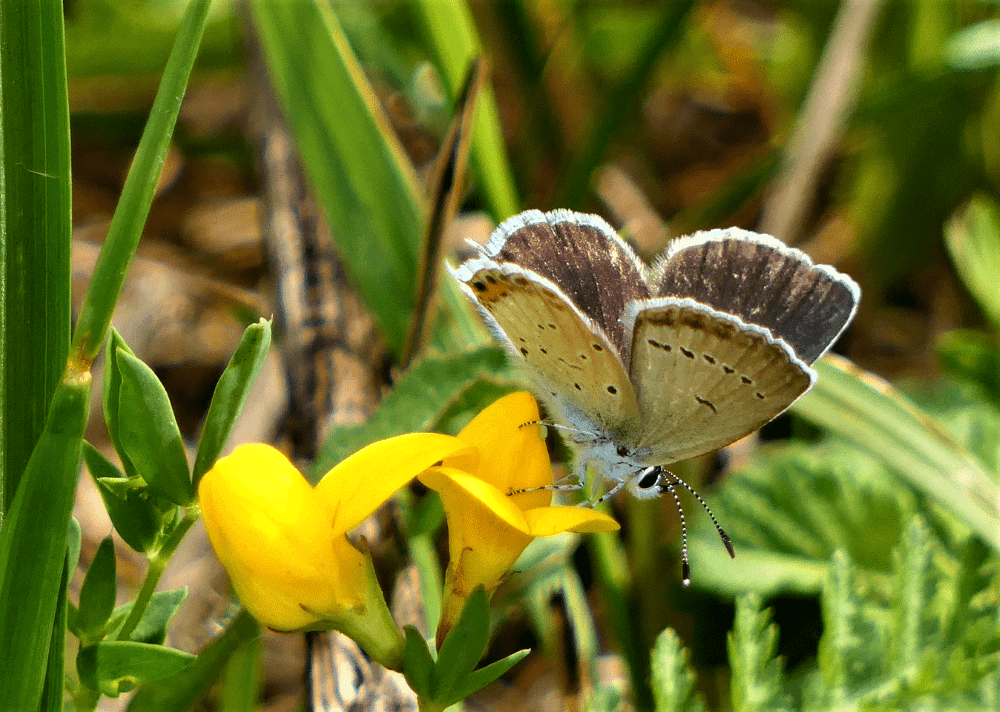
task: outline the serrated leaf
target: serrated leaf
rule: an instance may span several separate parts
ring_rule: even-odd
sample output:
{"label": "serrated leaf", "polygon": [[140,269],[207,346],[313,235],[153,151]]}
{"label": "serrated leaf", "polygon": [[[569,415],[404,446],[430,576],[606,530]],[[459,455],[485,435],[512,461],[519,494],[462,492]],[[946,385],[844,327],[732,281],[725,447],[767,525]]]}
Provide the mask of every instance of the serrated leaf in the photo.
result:
{"label": "serrated leaf", "polygon": [[882,460],[918,491],[926,495],[951,513],[990,544],[994,550],[1000,551],[1000,512],[995,505],[1000,499],[1000,487],[980,461],[931,417],[917,408],[888,384],[862,371],[846,360],[828,356],[814,364],[820,375],[816,387],[793,406],[794,411],[853,442]]}
{"label": "serrated leaf", "polygon": [[727,479],[724,486],[709,504],[733,541],[738,553],[735,561],[729,557],[710,521],[703,517],[697,523],[690,540],[690,554],[694,569],[694,585],[735,595],[751,591],[763,596],[781,592],[817,593],[823,584],[827,562],[834,549],[845,548],[866,570],[888,574],[891,566],[890,548],[899,540],[904,526],[917,509],[915,498],[877,460],[847,443],[828,440],[819,445],[791,444],[758,452],[747,469]]}
{"label": "serrated leaf", "polygon": [[432,693],[433,676],[435,664],[428,647],[428,643],[414,626],[406,626],[404,630],[405,638],[405,646],[403,656],[403,673],[411,689],[421,698],[430,698]]}
{"label": "serrated leaf", "polygon": [[513,667],[530,653],[530,649],[522,649],[504,658],[479,669],[473,671],[458,681],[449,698],[444,698],[441,703],[445,705],[450,705],[460,701],[490,684]]}
{"label": "serrated leaf", "polygon": [[227,626],[224,633],[215,639],[199,653],[196,660],[184,669],[166,678],[144,685],[138,690],[127,708],[129,712],[185,712],[200,698],[219,675],[232,653],[249,640],[260,635],[260,626],[246,611],[241,611]]}
{"label": "serrated leaf", "polygon": [[704,706],[696,695],[694,675],[689,666],[689,653],[681,646],[678,636],[673,630],[668,628],[659,634],[651,654],[651,680],[656,712],[703,712]]}
{"label": "serrated leaf", "polygon": [[129,546],[139,553],[148,553],[156,546],[164,515],[151,499],[144,487],[135,487],[114,464],[88,443],[84,442],[83,455],[88,471],[94,480],[115,530]]}
{"label": "serrated leaf", "polygon": [[806,708],[818,710],[832,708],[856,699],[870,688],[882,675],[886,642],[884,632],[879,625],[876,613],[864,596],[848,556],[842,552],[835,552],[828,570],[828,578],[821,597],[823,616],[823,635],[819,644],[818,672],[808,683],[806,689]]}
{"label": "serrated leaf", "polygon": [[117,593],[116,562],[112,537],[106,537],[100,544],[88,569],[80,591],[78,611],[76,622],[78,636],[83,644],[99,640],[102,636],[104,627],[113,612]]}
{"label": "serrated leaf", "polygon": [[489,601],[484,589],[480,586],[469,596],[455,625],[448,633],[438,652],[432,683],[432,699],[436,702],[451,704],[454,700],[454,692],[463,686],[463,679],[473,671],[484,653],[489,640]]}
{"label": "serrated leaf", "polygon": [[81,649],[77,658],[77,668],[81,682],[105,695],[113,698],[140,685],[170,676],[187,667],[196,658],[192,654],[164,646],[128,641],[102,641]]}
{"label": "serrated leaf", "polygon": [[777,641],[777,627],[771,623],[770,611],[761,610],[760,599],[753,595],[743,595],[737,601],[734,625],[726,640],[731,671],[730,686],[733,710],[737,712],[777,712],[791,709],[791,699],[784,689],[783,662],[775,656]]}
{"label": "serrated leaf", "polygon": [[203,428],[193,471],[193,485],[195,489],[202,475],[212,467],[222,451],[241,412],[257,375],[269,350],[271,338],[271,321],[262,320],[247,327],[238,346],[216,386]]}
{"label": "serrated leaf", "polygon": [[118,433],[123,450],[136,469],[136,473],[145,480],[150,489],[182,507],[192,501],[193,493],[183,441],[167,393],[151,368],[129,353],[119,350],[116,357],[121,377]]}
{"label": "serrated leaf", "polygon": [[[491,347],[449,357],[425,359],[403,374],[390,393],[383,399],[378,409],[364,425],[337,428],[332,431],[323,445],[313,465],[313,476],[316,480],[341,460],[372,442],[406,432],[416,432],[431,429],[446,413],[455,418],[454,409],[457,401],[469,402],[465,395],[471,384],[484,380],[500,382],[513,377],[505,353],[500,349]],[[488,403],[479,403],[480,408]]]}

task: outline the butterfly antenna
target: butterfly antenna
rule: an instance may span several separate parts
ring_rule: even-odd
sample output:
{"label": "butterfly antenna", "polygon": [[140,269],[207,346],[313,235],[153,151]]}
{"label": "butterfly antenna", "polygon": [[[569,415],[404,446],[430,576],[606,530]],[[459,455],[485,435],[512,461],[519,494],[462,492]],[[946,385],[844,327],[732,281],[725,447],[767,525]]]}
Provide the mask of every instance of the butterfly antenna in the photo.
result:
{"label": "butterfly antenna", "polygon": [[[694,496],[708,514],[731,558],[735,558],[735,550],[729,537],[722,528],[706,503],[696,491],[682,479],[677,476],[670,471],[664,470],[664,474],[668,475],[675,483],[680,485]],[[664,486],[669,488],[669,484]]]}
{"label": "butterfly antenna", "polygon": [[684,587],[689,587],[691,582],[686,525],[686,520],[682,505],[676,490],[672,484],[666,483],[661,486],[671,493],[679,514],[680,523],[682,534],[682,582]]}

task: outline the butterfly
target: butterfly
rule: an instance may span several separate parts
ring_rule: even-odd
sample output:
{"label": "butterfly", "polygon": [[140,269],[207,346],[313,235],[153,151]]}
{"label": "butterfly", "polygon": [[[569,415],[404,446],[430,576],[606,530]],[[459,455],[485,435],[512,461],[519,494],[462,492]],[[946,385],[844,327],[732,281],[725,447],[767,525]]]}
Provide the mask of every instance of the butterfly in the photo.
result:
{"label": "butterfly", "polygon": [[[450,270],[500,342],[525,365],[537,391],[577,448],[577,487],[584,484],[589,464],[612,485],[600,501],[624,488],[642,500],[670,492],[680,507],[675,486],[694,491],[663,466],[722,448],[751,433],[785,410],[817,381],[812,365],[839,337],[855,315],[861,291],[853,279],[770,236],[735,228],[710,230],[673,240],[652,267],[647,267],[602,217],[563,210],[547,212],[528,210],[501,223],[475,257]],[[733,546],[715,522],[731,554]]]}

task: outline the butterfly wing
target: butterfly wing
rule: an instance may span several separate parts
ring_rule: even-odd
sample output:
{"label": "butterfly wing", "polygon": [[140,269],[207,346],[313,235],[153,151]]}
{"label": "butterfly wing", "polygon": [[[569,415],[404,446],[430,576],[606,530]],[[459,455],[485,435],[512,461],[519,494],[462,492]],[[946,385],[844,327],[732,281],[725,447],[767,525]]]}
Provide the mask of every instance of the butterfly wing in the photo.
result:
{"label": "butterfly wing", "polygon": [[630,375],[635,386],[643,421],[642,431],[637,446],[650,449],[649,464],[666,464],[716,450],[742,438],[774,418],[811,387],[816,373],[795,355],[789,346],[763,329],[689,299],[663,298],[634,303],[635,314]]}
{"label": "butterfly wing", "polygon": [[855,281],[826,265],[814,265],[807,255],[769,236],[732,228],[699,233],[674,241],[652,271],[650,281],[654,299],[632,302],[625,321],[632,323],[630,375],[637,390],[644,426],[640,443],[654,450],[650,462],[664,464],[718,449],[750,433],[779,414],[810,388],[816,377],[809,365],[827,351],[853,318],[861,293]]}
{"label": "butterfly wing", "polygon": [[650,280],[653,297],[689,298],[723,313],[734,315],[745,323],[763,328],[775,338],[784,341],[802,361],[810,365],[829,349],[853,318],[860,298],[860,288],[850,277],[827,265],[815,265],[805,253],[785,245],[774,237],[735,228],[702,232],[673,241],[655,266]]}
{"label": "butterfly wing", "polygon": [[487,257],[466,263],[453,273],[465,291],[480,308],[499,340],[513,353],[520,357],[537,383],[542,398],[573,427],[593,433],[597,428],[617,434],[637,427],[639,414],[635,393],[616,350],[603,330],[583,314],[554,283],[535,273],[513,264],[498,264]]}

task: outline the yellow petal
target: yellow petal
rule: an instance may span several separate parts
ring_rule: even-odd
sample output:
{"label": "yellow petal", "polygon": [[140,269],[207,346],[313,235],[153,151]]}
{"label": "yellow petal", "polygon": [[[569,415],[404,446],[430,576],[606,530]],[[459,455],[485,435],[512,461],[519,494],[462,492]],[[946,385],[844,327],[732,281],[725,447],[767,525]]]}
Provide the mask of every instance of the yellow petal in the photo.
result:
{"label": "yellow petal", "polygon": [[[501,398],[479,413],[459,434],[460,439],[478,448],[480,453],[479,465],[476,471],[477,476],[505,494],[513,490],[529,489],[553,484],[552,470],[544,440],[541,436],[542,427],[536,424],[540,417],[536,400],[529,392],[516,392]],[[514,502],[521,508],[545,507],[551,500],[551,492],[540,491],[515,495]],[[461,462],[446,461],[446,465],[467,469]]]}
{"label": "yellow petal", "polygon": [[393,494],[419,474],[436,463],[462,452],[474,454],[468,444],[455,437],[434,433],[411,433],[376,442],[363,448],[341,462],[325,475],[316,488],[316,492],[333,516],[333,535],[343,534],[357,526]]}
{"label": "yellow petal", "polygon": [[312,488],[282,453],[267,445],[253,444],[237,447],[231,455],[220,459],[199,483],[199,498],[205,525],[214,549],[229,574],[240,600],[256,618],[269,627],[279,630],[295,630],[312,625],[320,618],[325,618],[361,605],[365,566],[364,557],[342,537],[334,537],[329,513],[316,497]]}
{"label": "yellow petal", "polygon": [[565,532],[603,532],[619,530],[620,526],[618,522],[609,516],[586,507],[562,506],[553,506],[534,509],[523,512],[532,536],[550,536]]}
{"label": "yellow petal", "polygon": [[458,593],[466,595],[482,583],[491,592],[531,540],[528,524],[520,510],[508,497],[480,479],[453,468],[435,468],[421,476],[421,481],[437,491],[441,496],[447,518],[450,562],[448,567],[457,568],[458,579],[454,585]]}

